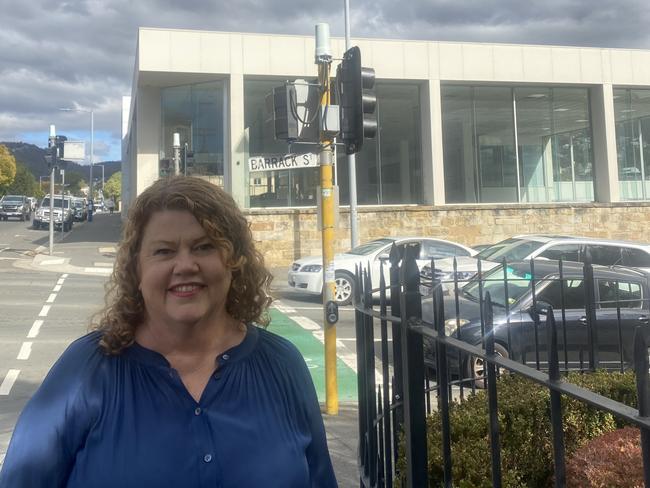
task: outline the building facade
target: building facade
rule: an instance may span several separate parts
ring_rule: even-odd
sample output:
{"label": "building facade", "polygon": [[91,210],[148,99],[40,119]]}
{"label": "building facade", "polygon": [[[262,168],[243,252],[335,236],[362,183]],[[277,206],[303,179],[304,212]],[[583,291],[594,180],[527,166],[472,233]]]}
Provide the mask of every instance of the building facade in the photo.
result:
{"label": "building facade", "polygon": [[[428,235],[452,239],[468,245],[490,243],[517,233],[564,233],[650,241],[650,59],[650,51],[570,47],[360,39],[351,43],[360,47],[364,66],[375,68],[379,129],[375,140],[367,140],[356,158],[359,229],[361,241],[385,235]],[[317,167],[251,171],[250,158],[280,158],[288,154],[318,152],[312,145],[288,145],[274,138],[270,93],[287,80],[315,81],[314,37],[249,34],[141,28],[139,32],[132,91],[123,141],[124,206],[174,165],[173,133],[179,133],[182,146],[190,156],[180,170],[206,179],[228,190],[249,216],[253,232],[270,265],[286,265],[299,256],[320,253],[320,233],[317,226],[316,195],[319,182]],[[349,249],[349,191],[347,162],[342,150],[336,157],[335,172],[341,207],[337,236],[337,250]],[[335,59],[345,51],[343,39],[331,39]]]}

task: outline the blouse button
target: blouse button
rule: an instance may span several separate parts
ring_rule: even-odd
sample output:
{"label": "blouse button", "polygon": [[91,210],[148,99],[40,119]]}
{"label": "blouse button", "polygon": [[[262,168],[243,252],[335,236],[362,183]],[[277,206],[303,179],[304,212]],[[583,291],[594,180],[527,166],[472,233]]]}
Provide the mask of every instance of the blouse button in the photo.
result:
{"label": "blouse button", "polygon": [[224,354],[222,357],[222,359],[226,361],[229,360],[230,356],[228,354]]}
{"label": "blouse button", "polygon": [[197,407],[194,412],[196,416],[200,415],[202,413],[202,409],[199,407]]}
{"label": "blouse button", "polygon": [[206,454],[203,459],[204,459],[204,462],[209,463],[211,462],[212,458],[211,454]]}

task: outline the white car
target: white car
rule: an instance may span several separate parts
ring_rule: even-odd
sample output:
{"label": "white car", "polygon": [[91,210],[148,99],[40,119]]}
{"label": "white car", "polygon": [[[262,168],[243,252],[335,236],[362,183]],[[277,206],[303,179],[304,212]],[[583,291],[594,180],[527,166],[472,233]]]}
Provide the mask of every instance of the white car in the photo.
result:
{"label": "white car", "polygon": [[[546,235],[518,235],[483,249],[474,257],[459,257],[455,260],[457,264],[456,275],[460,287],[478,272],[477,261],[481,258],[481,272],[485,272],[502,263],[504,259],[508,262],[515,262],[533,259],[542,259],[584,262],[587,250],[591,253],[592,264],[608,266],[620,265],[638,268],[650,272],[650,245],[637,242],[581,237]],[[445,288],[452,288],[454,278],[453,257],[435,261],[435,276],[445,284]],[[431,267],[429,263],[421,268],[421,274],[424,279],[431,280]]]}
{"label": "white car", "polygon": [[[384,260],[384,276],[388,284],[388,272],[390,265],[388,258],[392,245],[402,246],[415,242],[420,243],[420,255],[418,261],[419,266],[429,263],[431,259],[440,259],[448,257],[469,257],[475,255],[476,251],[471,248],[458,243],[439,239],[424,237],[405,237],[401,238],[382,238],[365,243],[345,253],[335,255],[334,260],[336,290],[335,295],[335,301],[340,305],[348,305],[354,298],[354,276],[357,266],[361,265],[365,269],[370,269],[373,289],[379,287],[380,269]],[[292,264],[288,274],[288,284],[292,289],[311,295],[321,295],[323,288],[323,280],[322,257],[318,256],[300,258]]]}

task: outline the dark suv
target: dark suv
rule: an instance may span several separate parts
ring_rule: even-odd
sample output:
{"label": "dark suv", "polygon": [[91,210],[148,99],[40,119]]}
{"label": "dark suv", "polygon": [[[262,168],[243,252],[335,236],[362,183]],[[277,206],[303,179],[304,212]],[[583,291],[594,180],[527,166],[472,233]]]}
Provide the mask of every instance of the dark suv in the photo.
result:
{"label": "dark suv", "polygon": [[31,204],[25,195],[5,195],[0,202],[0,218],[6,221],[11,217],[19,219],[21,221],[29,221],[31,216]]}

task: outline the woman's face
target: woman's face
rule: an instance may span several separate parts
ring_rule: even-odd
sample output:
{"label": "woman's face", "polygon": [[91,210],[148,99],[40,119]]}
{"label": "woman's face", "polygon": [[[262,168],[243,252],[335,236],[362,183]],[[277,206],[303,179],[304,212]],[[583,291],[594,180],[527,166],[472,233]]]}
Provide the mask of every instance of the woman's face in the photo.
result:
{"label": "woman's face", "polygon": [[145,227],[138,260],[139,288],[143,297],[146,316],[151,323],[172,326],[185,324],[191,325],[201,321],[217,321],[226,317],[226,301],[232,278],[231,270],[225,264],[221,252],[208,237],[205,231],[193,215],[187,211],[164,210],[154,213]]}

